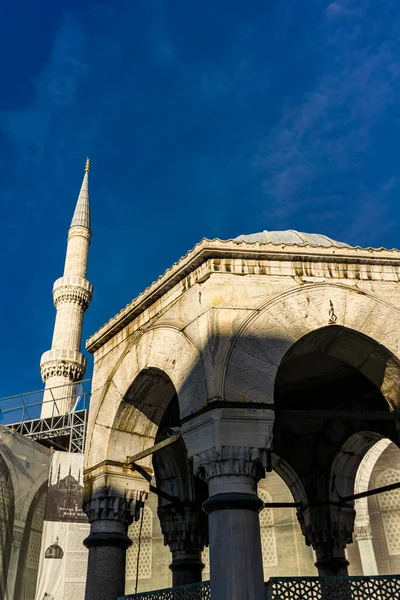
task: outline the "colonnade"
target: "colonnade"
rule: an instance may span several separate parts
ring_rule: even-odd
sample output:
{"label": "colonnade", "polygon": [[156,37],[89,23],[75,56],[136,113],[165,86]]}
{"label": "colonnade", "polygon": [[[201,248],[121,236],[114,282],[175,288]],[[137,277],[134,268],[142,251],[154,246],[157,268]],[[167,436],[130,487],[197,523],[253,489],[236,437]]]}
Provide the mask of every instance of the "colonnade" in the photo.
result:
{"label": "colonnade", "polygon": [[[218,408],[189,420],[182,427],[182,435],[196,475],[202,477],[208,484],[208,499],[200,506],[193,503],[182,506],[161,505],[158,512],[165,541],[172,551],[173,586],[201,581],[201,553],[208,539],[210,548],[210,573],[213,596],[219,600],[263,600],[265,595],[259,517],[263,504],[257,494],[257,484],[264,475],[268,460],[268,450],[272,436],[273,414],[270,409]],[[143,501],[144,487],[138,488],[139,479],[125,474],[114,465],[112,477],[106,470],[110,468],[103,463],[86,475],[86,489],[91,489],[90,497],[86,499],[84,507],[91,523],[91,532],[85,543],[89,550],[89,559],[86,600],[115,600],[124,593],[126,549],[131,543],[126,534],[127,528],[137,513]],[[306,506],[298,510],[298,517],[307,544],[312,545],[317,557],[316,565],[320,575],[346,575],[348,563],[345,556],[346,545],[352,541],[355,513],[352,507],[336,507],[329,504],[322,507]],[[359,533],[360,552],[366,557],[371,540]],[[202,509],[208,514],[208,533],[202,513]],[[293,481],[292,490],[301,483]]]}

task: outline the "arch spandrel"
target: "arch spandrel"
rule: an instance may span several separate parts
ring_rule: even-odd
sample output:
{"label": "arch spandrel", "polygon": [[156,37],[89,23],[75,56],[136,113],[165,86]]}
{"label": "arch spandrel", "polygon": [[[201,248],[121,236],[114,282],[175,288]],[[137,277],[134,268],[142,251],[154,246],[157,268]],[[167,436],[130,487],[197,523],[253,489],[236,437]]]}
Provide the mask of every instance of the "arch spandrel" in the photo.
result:
{"label": "arch spandrel", "polygon": [[[381,390],[390,403],[394,396],[399,397],[400,383],[397,378],[398,369],[397,358],[399,354],[400,336],[400,311],[381,300],[344,286],[325,284],[313,284],[284,294],[265,305],[248,319],[234,340],[228,356],[224,382],[224,399],[231,401],[242,401],[266,403],[273,403],[275,379],[279,365],[287,352],[299,339],[320,328],[336,325],[348,328],[372,338],[377,344],[385,347],[393,356],[391,360],[388,356],[386,364],[386,375],[381,384]],[[379,356],[370,354],[369,375],[373,370],[373,362],[379,363]]]}
{"label": "arch spandrel", "polygon": [[207,393],[202,362],[198,350],[183,333],[171,327],[154,329],[143,334],[139,341],[127,349],[116,365],[110,366],[110,373],[107,383],[95,392],[92,398],[92,413],[88,429],[88,444],[85,469],[89,468],[107,459],[122,461],[126,459],[126,450],[129,446],[129,455],[141,451],[154,443],[157,427],[135,404],[134,398],[130,398],[130,402],[126,401],[131,386],[144,371],[151,369],[165,373],[174,387],[177,394],[182,418],[194,412],[206,403]]}

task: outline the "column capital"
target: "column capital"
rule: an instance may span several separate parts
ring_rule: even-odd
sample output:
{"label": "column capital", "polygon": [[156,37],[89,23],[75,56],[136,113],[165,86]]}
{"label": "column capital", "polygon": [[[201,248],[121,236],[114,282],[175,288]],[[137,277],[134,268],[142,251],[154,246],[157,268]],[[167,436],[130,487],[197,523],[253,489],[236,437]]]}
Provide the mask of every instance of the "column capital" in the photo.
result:
{"label": "column capital", "polygon": [[208,544],[208,531],[207,518],[201,507],[193,503],[188,503],[181,506],[165,505],[159,506],[158,513],[165,544],[169,546],[172,553],[181,553],[186,555],[192,551],[195,553],[203,551],[205,545]]}
{"label": "column capital", "polygon": [[372,531],[371,527],[370,522],[366,522],[361,524],[356,523],[354,529],[355,538],[357,541],[363,539],[372,539]]}
{"label": "column capital", "polygon": [[345,557],[345,547],[352,542],[352,536],[354,528],[355,510],[351,507],[341,507],[326,505],[327,506],[309,507],[297,511],[297,516],[307,545],[311,545],[314,549],[317,556],[317,560],[315,564],[319,571],[320,575],[347,575],[348,560]]}
{"label": "column capital", "polygon": [[[235,492],[250,493],[256,493],[256,483],[264,474],[267,463],[267,451],[271,447],[274,418],[274,411],[263,406],[246,408],[242,405],[237,407],[210,407],[207,412],[188,419],[182,426],[181,431],[189,456],[193,460],[194,472],[210,483],[210,494]],[[215,487],[218,478],[220,486]]]}
{"label": "column capital", "polygon": [[15,520],[13,527],[13,538],[12,545],[17,547],[21,547],[22,542],[25,528],[25,522]]}
{"label": "column capital", "polygon": [[141,509],[143,505],[146,493],[142,491],[138,491],[128,496],[122,497],[105,492],[103,495],[96,495],[96,497],[90,499],[83,504],[83,510],[87,515],[90,523],[101,520],[114,521],[120,521],[127,525],[131,524],[134,520],[138,520]]}
{"label": "column capital", "polygon": [[195,474],[197,474],[208,482],[212,478],[222,476],[239,476],[252,477],[257,483],[264,475],[266,464],[266,448],[256,448],[249,446],[224,446],[218,450],[213,447],[198,454],[193,457],[193,462]]}

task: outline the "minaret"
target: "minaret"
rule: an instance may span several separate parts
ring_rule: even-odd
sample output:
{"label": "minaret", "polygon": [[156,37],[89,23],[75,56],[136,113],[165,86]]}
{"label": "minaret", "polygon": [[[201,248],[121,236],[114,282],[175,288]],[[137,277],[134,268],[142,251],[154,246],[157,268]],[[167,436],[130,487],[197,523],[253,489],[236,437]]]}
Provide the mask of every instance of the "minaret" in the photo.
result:
{"label": "minaret", "polygon": [[[41,414],[42,418],[68,413],[73,407],[76,382],[82,380],[86,370],[87,359],[80,351],[84,313],[88,307],[92,298],[93,287],[86,279],[88,252],[91,237],[88,177],[90,163],[87,159],[81,188],[68,234],[67,249],[63,276],[55,281],[53,288],[53,300],[57,311],[51,349],[42,355],[40,365],[42,378],[45,383],[45,390]],[[56,403],[49,401],[55,399]]]}

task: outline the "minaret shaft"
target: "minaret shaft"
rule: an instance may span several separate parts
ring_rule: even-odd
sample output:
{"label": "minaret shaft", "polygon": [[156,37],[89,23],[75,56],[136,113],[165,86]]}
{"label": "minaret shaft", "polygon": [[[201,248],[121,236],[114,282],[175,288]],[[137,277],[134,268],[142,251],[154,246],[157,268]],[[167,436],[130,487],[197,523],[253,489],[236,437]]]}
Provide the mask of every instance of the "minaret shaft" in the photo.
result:
{"label": "minaret shaft", "polygon": [[83,378],[86,368],[86,358],[80,351],[84,314],[90,303],[93,291],[92,285],[86,279],[88,253],[91,235],[88,178],[89,164],[87,160],[84,178],[69,231],[63,277],[55,281],[53,288],[53,300],[57,311],[56,316],[51,349],[43,354],[41,360],[41,373],[45,386],[45,390],[41,416],[48,417],[69,412],[73,407],[76,383]]}

